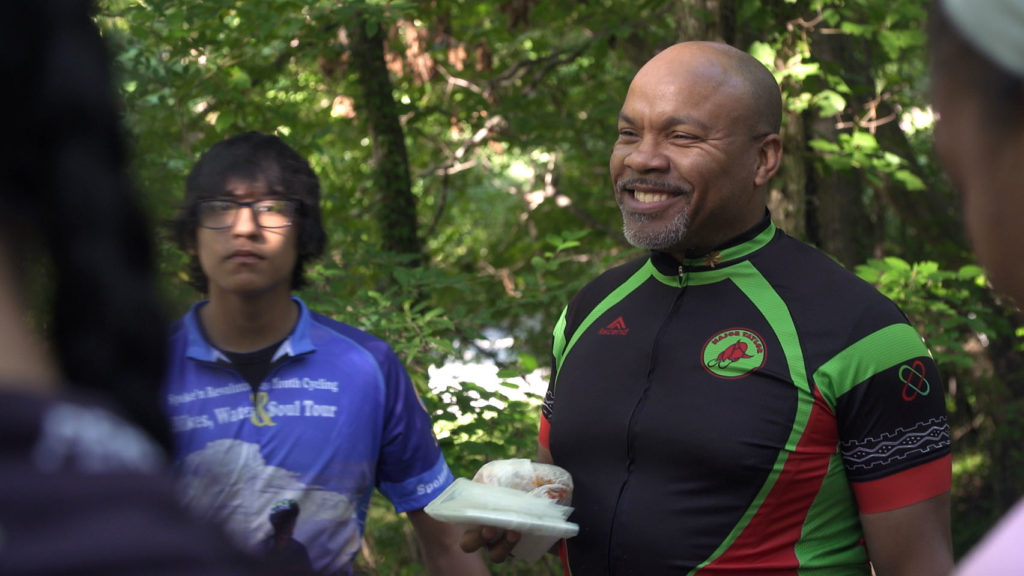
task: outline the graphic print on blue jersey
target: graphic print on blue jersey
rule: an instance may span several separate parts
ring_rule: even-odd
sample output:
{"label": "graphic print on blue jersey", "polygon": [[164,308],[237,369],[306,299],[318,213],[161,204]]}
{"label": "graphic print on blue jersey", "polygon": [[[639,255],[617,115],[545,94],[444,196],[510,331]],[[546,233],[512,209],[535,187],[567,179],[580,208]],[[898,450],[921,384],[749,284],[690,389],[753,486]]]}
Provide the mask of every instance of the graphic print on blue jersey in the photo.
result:
{"label": "graphic print on blue jersey", "polygon": [[762,338],[754,331],[743,328],[730,328],[716,334],[707,340],[702,348],[702,363],[706,370],[713,375],[720,378],[733,379],[745,376],[761,368],[765,364],[766,352]]}
{"label": "graphic print on blue jersey", "polygon": [[[237,544],[255,553],[263,552],[261,546],[273,533],[274,528],[267,514],[281,499],[294,499],[302,508],[302,520],[294,528],[293,538],[305,544],[313,566],[328,572],[344,569],[359,550],[359,521],[354,508],[359,504],[349,496],[326,485],[312,484],[298,473],[266,460],[258,444],[235,439],[220,439],[209,442],[204,449],[191,453],[178,464],[181,499],[194,510],[202,510],[208,517],[219,521]],[[318,447],[295,445],[294,450],[316,451]]]}

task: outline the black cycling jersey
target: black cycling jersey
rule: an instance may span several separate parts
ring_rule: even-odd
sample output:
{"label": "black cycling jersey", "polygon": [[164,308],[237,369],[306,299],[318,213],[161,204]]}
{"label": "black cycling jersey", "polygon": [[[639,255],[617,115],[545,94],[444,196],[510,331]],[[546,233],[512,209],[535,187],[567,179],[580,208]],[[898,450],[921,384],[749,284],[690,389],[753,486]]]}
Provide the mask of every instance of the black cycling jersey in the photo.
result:
{"label": "black cycling jersey", "polygon": [[574,574],[801,573],[870,574],[858,514],[898,508],[941,494],[951,486],[950,439],[938,371],[922,340],[896,305],[819,251],[778,231],[767,217],[758,227],[707,257],[680,262],[657,252],[604,273],[574,296],[555,329],[554,371],[542,412],[540,441],[575,479],[574,520],[581,532],[566,542],[567,570]]}

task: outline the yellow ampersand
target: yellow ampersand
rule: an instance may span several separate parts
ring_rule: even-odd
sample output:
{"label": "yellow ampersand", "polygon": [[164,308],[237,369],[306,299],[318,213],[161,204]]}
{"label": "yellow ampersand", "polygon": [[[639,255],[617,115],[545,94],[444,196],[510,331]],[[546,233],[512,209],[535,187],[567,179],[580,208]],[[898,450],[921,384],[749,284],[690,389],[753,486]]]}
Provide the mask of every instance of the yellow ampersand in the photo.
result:
{"label": "yellow ampersand", "polygon": [[271,426],[276,425],[266,411],[266,405],[269,401],[269,395],[265,391],[260,393],[250,394],[250,398],[253,404],[253,412],[250,417],[251,422],[256,426]]}

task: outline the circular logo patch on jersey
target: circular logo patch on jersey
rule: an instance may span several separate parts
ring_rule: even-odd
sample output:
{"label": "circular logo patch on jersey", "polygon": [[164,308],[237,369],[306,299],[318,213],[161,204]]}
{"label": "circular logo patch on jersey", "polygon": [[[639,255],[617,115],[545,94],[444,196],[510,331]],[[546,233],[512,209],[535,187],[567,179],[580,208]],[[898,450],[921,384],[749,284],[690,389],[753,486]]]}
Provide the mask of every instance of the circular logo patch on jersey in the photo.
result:
{"label": "circular logo patch on jersey", "polygon": [[706,370],[716,377],[732,379],[743,377],[761,368],[765,362],[765,348],[762,338],[754,331],[742,328],[731,328],[718,333],[705,342],[702,351],[702,362]]}

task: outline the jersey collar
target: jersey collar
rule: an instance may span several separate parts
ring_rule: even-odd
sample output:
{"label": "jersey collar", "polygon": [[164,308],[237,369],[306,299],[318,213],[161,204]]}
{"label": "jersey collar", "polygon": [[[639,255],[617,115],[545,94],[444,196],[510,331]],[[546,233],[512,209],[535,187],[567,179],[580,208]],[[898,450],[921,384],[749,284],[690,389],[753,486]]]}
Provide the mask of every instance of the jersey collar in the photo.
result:
{"label": "jersey collar", "polygon": [[666,280],[676,278],[682,273],[697,273],[724,268],[746,260],[754,253],[769,243],[778,230],[771,219],[770,214],[766,211],[761,221],[753,227],[700,257],[688,258],[681,263],[669,254],[661,252],[652,252],[650,260],[659,276],[664,276]]}
{"label": "jersey collar", "polygon": [[[230,363],[229,359],[219,350],[207,341],[202,332],[198,319],[198,310],[209,302],[205,300],[193,305],[184,318],[184,324],[187,336],[186,356],[197,361]],[[295,327],[290,335],[283,341],[271,360],[275,361],[288,356],[298,356],[315,350],[310,335],[310,328],[312,324],[311,314],[308,308],[300,298],[292,295],[292,299],[299,305],[299,316]]]}

